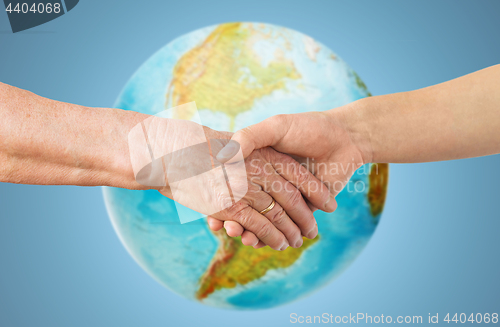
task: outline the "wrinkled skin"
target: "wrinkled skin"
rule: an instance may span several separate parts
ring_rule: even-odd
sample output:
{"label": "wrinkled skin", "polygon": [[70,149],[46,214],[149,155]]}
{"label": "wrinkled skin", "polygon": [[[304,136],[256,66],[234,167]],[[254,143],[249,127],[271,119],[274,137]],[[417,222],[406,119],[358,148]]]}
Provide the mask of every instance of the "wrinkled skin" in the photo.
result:
{"label": "wrinkled skin", "polygon": [[[230,226],[241,226],[245,231],[240,233],[243,244],[256,247],[267,245],[276,250],[285,250],[288,246],[300,247],[303,241],[302,236],[313,238],[317,235],[317,226],[310,206],[302,195],[307,197],[307,201],[313,205],[322,207],[329,197],[328,189],[305,168],[292,158],[271,148],[264,148],[255,151],[245,159],[246,175],[248,187],[248,191],[241,199],[225,209],[210,216]],[[229,140],[233,133],[220,132],[203,127],[207,140],[222,139]],[[173,197],[171,188],[167,186],[159,189],[161,193],[169,198]],[[274,198],[276,203],[273,209],[263,215],[259,213],[270,205]],[[215,196],[218,200],[223,202],[229,199]],[[210,154],[215,157],[217,153]]]}
{"label": "wrinkled skin", "polygon": [[[356,170],[366,162],[359,145],[354,142],[353,137],[343,125],[342,121],[331,115],[321,112],[309,112],[299,114],[275,116],[237,132],[232,138],[240,144],[245,157],[250,156],[259,149],[266,149],[270,146],[278,151],[292,155],[297,161],[302,163],[318,179],[329,189],[330,195],[329,200],[318,203],[308,203],[312,211],[319,209],[332,213],[337,207],[335,197],[345,186]],[[225,228],[228,235],[234,237],[249,234],[245,227],[234,222],[222,222],[217,220],[215,216],[210,216],[208,220],[210,228],[215,231]],[[246,237],[256,243],[258,235],[251,235]],[[233,156],[229,154],[228,159]]]}

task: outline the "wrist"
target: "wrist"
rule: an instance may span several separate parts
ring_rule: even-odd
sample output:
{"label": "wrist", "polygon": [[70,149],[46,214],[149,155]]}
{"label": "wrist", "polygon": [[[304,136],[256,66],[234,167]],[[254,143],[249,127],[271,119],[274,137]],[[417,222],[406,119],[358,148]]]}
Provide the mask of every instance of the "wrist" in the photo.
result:
{"label": "wrist", "polygon": [[349,146],[353,146],[359,154],[363,164],[372,163],[374,158],[374,151],[371,139],[371,119],[369,116],[369,109],[374,101],[375,97],[371,97],[358,100],[338,108],[329,110],[327,113],[334,124],[340,127],[347,135]]}
{"label": "wrist", "polygon": [[[114,117],[112,121],[116,122],[114,136],[110,134],[110,138],[114,141],[107,142],[109,151],[112,155],[108,159],[110,163],[108,166],[113,168],[110,170],[108,186],[111,186],[137,190],[156,189],[168,193],[169,186],[146,186],[138,182],[134,173],[134,169],[139,167],[133,167],[132,160],[141,167],[140,162],[147,163],[142,160],[147,158],[138,158],[145,154],[141,152],[137,153],[137,144],[133,146],[132,155],[130,152],[129,141],[129,134],[134,127],[150,118],[151,116],[131,111],[126,111],[112,108]],[[202,127],[207,140],[216,139],[230,139],[232,133],[216,131],[204,126]],[[167,126],[159,121],[165,118],[156,118],[155,125],[159,123],[163,127]],[[157,144],[161,144],[162,140],[157,140]],[[190,137],[189,134],[180,137]],[[150,137],[149,142],[155,142]],[[161,137],[168,137],[167,134]],[[175,125],[174,121],[170,122]],[[132,159],[131,155],[135,156]],[[167,168],[164,165],[163,169]],[[140,129],[142,134],[142,127]]]}
{"label": "wrist", "polygon": [[136,112],[117,109],[98,109],[101,110],[109,110],[107,117],[103,120],[108,121],[110,127],[106,132],[106,139],[103,143],[106,150],[103,155],[102,162],[97,163],[97,170],[102,171],[105,176],[103,185],[123,188],[135,190],[145,190],[151,188],[140,184],[136,181],[133,170],[130,155],[128,141],[128,135],[131,129],[138,124],[146,119],[149,115],[141,114]]}

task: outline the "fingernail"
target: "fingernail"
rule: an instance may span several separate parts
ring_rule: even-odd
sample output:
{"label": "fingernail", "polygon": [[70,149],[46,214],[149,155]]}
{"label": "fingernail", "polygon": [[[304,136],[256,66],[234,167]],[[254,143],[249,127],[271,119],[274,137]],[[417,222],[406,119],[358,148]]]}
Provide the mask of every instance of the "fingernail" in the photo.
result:
{"label": "fingernail", "polygon": [[337,208],[337,204],[334,196],[332,195],[330,195],[330,196],[326,203],[325,204],[325,211],[330,212],[332,212],[336,210]]}
{"label": "fingernail", "polygon": [[318,230],[317,225],[305,236],[309,239],[313,239],[317,236],[318,232]]}
{"label": "fingernail", "polygon": [[301,247],[303,243],[303,241],[301,237],[297,242],[296,242],[294,247],[297,248]]}
{"label": "fingernail", "polygon": [[280,248],[280,251],[284,251],[287,247],[288,248],[289,245],[288,242],[284,242],[286,243]]}
{"label": "fingernail", "polygon": [[238,153],[239,147],[238,143],[234,141],[230,140],[228,144],[227,143],[223,149],[217,154],[216,159],[221,162],[225,162],[232,158]]}

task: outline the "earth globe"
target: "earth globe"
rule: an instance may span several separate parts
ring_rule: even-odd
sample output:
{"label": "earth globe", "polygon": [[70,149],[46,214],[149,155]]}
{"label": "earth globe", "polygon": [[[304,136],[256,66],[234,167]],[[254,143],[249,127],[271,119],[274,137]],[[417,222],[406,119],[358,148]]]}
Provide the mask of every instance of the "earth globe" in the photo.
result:
{"label": "earth globe", "polygon": [[[181,225],[174,202],[155,191],[137,191],[114,188],[104,188],[104,198],[111,221],[122,243],[138,264],[160,283],[181,296],[212,306],[237,309],[263,309],[281,305],[305,296],[325,285],[342,272],[364,248],[376,229],[384,204],[388,179],[388,167],[385,163],[360,166],[345,189],[337,196],[338,208],[334,213],[314,212],[320,234],[313,240],[305,239],[302,248],[290,248],[281,252],[266,247],[261,249],[243,246],[238,238],[229,238],[223,231],[211,232],[204,218]],[[158,51],[141,66],[128,81],[116,102],[114,107],[149,114],[154,114],[181,104],[195,101],[203,124],[217,130],[235,131],[277,114],[328,110],[371,95],[359,77],[346,63],[327,47],[308,36],[293,30],[268,24],[235,22],[202,28],[177,38]]]}

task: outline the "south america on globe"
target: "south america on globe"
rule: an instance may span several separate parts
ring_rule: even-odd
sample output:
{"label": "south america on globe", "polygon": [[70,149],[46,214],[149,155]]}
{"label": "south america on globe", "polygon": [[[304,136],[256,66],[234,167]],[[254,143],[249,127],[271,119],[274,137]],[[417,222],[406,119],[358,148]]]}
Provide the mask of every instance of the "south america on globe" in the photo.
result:
{"label": "south america on globe", "polygon": [[[384,206],[388,180],[388,164],[374,164],[361,166],[353,176],[347,187],[337,196],[338,208],[334,213],[314,212],[320,234],[313,240],[305,239],[302,247],[277,252],[268,247],[256,250],[242,245],[240,238],[230,238],[223,231],[211,232],[204,218],[185,224],[180,223],[174,202],[155,191],[136,191],[114,188],[104,188],[104,199],[113,225],[121,241],[138,264],[160,283],[181,296],[212,306],[237,309],[258,309],[269,308],[290,302],[304,296],[325,285],[342,272],[360,253],[374,233]],[[215,130],[235,131],[278,114],[329,110],[370,95],[365,85],[356,73],[332,51],[310,37],[293,30],[268,24],[236,22],[207,27],[184,35],[167,44],[146,61],[128,81],[116,102],[115,107],[152,115],[181,104],[195,101],[203,124]],[[191,112],[172,112],[172,118],[191,119]]]}

